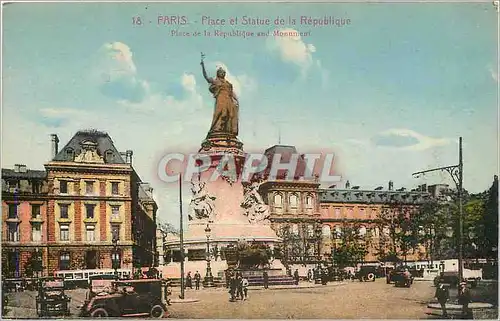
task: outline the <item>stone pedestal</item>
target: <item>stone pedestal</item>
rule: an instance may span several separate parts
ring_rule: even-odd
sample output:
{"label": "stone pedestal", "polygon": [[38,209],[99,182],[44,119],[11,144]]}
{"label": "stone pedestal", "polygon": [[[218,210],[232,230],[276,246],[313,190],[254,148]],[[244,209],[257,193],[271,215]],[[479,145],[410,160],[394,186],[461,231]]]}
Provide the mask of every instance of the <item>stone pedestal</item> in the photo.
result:
{"label": "stone pedestal", "polygon": [[[273,246],[281,241],[269,224],[260,222],[250,223],[248,218],[245,214],[241,204],[244,199],[244,188],[240,177],[245,160],[244,156],[243,145],[237,138],[229,135],[211,134],[203,141],[199,153],[209,156],[211,160],[211,167],[192,180],[196,183],[200,181],[205,183],[204,187],[210,196],[214,198],[214,214],[209,218],[196,219],[192,212],[193,220],[189,221],[184,234],[184,244],[186,249],[206,249],[207,236],[205,230],[208,224],[210,228],[210,245],[212,250],[216,244],[219,249],[242,240],[253,242],[261,242]],[[229,159],[234,162],[230,164],[236,167],[237,176],[222,176],[220,165]],[[220,275],[219,266],[227,269],[227,262],[220,262],[224,264],[216,264],[210,265],[214,276]],[[278,260],[273,260],[273,266],[278,270],[284,266]],[[167,246],[172,248],[177,244],[167,239]],[[215,257],[210,263],[217,262]],[[218,179],[213,180],[214,176]]]}

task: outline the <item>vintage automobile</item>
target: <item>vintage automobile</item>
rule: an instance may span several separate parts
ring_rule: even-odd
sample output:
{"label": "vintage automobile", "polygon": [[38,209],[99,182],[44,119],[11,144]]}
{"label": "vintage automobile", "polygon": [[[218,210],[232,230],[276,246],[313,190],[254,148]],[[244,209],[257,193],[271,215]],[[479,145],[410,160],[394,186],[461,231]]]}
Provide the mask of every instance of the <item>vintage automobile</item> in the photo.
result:
{"label": "vintage automobile", "polygon": [[[413,274],[410,273],[409,269],[403,266],[397,269],[396,269],[391,273],[390,278],[391,281],[394,281],[396,287],[410,287],[412,283],[413,285],[414,278]],[[405,275],[405,270],[408,271],[408,275]]]}
{"label": "vintage automobile", "polygon": [[69,304],[71,299],[65,294],[64,279],[55,277],[46,277],[39,279],[38,290],[38,294],[36,298],[36,310],[39,317],[57,316],[70,314]]}
{"label": "vintage automobile", "polygon": [[368,266],[361,266],[355,275],[355,278],[361,281],[361,282],[366,281],[375,281],[377,273],[377,267],[375,266],[370,266],[366,265]]}
{"label": "vintage automobile", "polygon": [[161,318],[168,314],[167,306],[168,302],[165,282],[159,279],[140,279],[134,280],[113,281],[112,286],[112,291],[94,296],[81,307],[80,317],[90,317],[94,318],[109,317],[142,316],[147,316],[155,318]]}

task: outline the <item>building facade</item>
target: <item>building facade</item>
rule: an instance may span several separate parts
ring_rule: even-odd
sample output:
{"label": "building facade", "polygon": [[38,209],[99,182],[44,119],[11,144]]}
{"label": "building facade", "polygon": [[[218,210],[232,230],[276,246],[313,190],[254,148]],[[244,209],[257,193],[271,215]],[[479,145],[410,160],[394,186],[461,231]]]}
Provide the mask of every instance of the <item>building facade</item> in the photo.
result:
{"label": "building facade", "polygon": [[[11,276],[28,276],[31,256],[35,253],[43,275],[51,275],[54,271],[61,270],[112,268],[112,253],[121,268],[128,268],[153,265],[156,251],[156,216],[157,206],[152,196],[152,189],[142,182],[132,166],[132,150],[122,153],[118,152],[108,134],[94,130],[77,132],[60,151],[58,146],[59,140],[57,135],[52,135],[52,158],[45,166],[45,171],[13,170],[2,170],[4,189],[3,196],[4,218],[4,237],[2,241],[2,258],[6,257]],[[25,192],[11,188],[15,177],[19,177],[19,186],[25,186]],[[19,229],[15,235],[15,223]]]}
{"label": "building facade", "polygon": [[[447,185],[422,186],[416,190],[407,191],[403,188],[394,191],[393,182],[389,182],[387,189],[381,186],[371,190],[360,190],[358,186],[350,186],[348,180],[344,188],[337,188],[333,185],[329,188],[321,188],[317,181],[306,181],[302,179],[286,180],[278,175],[278,180],[267,180],[261,185],[260,192],[269,207],[272,226],[277,233],[284,241],[282,257],[292,264],[305,264],[331,260],[332,254],[340,244],[341,240],[339,236],[346,227],[355,228],[357,232],[366,241],[367,253],[363,262],[377,262],[380,258],[380,252],[390,251],[390,244],[387,240],[388,227],[381,226],[379,218],[382,212],[388,212],[394,209],[394,204],[399,204],[407,213],[415,213],[420,205],[432,198],[438,197],[442,191],[447,189]],[[297,153],[294,146],[274,146],[265,151],[269,159],[275,153],[286,154]],[[425,255],[425,250],[422,246],[408,251],[406,259],[410,261],[422,259]],[[394,248],[395,252],[400,252],[401,248]],[[298,168],[302,167],[299,160]]]}

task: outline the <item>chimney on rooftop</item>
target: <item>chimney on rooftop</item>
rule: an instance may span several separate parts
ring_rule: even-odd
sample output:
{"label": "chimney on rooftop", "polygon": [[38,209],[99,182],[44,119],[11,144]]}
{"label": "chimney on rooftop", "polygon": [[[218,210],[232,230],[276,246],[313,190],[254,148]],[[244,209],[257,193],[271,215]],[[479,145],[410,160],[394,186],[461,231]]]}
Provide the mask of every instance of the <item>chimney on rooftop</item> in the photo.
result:
{"label": "chimney on rooftop", "polygon": [[59,140],[57,134],[51,134],[51,159],[54,159],[57,154],[58,154],[58,146]]}
{"label": "chimney on rooftop", "polygon": [[126,153],[126,163],[131,164],[132,164],[132,159],[133,151],[131,150],[127,150]]}
{"label": "chimney on rooftop", "polygon": [[388,190],[391,191],[393,190],[393,181],[391,181],[393,180],[389,181],[388,186]]}

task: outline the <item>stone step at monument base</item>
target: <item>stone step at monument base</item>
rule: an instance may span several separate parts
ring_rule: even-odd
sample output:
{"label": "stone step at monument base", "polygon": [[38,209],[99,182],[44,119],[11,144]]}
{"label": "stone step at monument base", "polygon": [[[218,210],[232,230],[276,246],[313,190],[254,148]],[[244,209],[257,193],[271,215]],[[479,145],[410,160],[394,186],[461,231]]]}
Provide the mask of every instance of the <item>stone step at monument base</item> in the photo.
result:
{"label": "stone step at monument base", "polygon": [[[222,280],[224,279],[218,277],[214,277],[213,280],[215,287],[225,287],[225,280]],[[181,283],[181,279],[179,278],[175,278],[173,279],[169,279],[171,287],[180,287]],[[200,284],[200,288],[204,287],[203,286],[203,279],[202,277],[202,281]],[[193,289],[195,288],[195,284],[193,279]]]}
{"label": "stone step at monument base", "polygon": [[[268,281],[270,286],[271,285],[294,285],[295,281],[292,277],[284,275],[285,276],[269,276]],[[252,277],[248,277],[249,285],[252,286],[263,286],[264,284],[264,280],[262,276],[250,276]]]}

